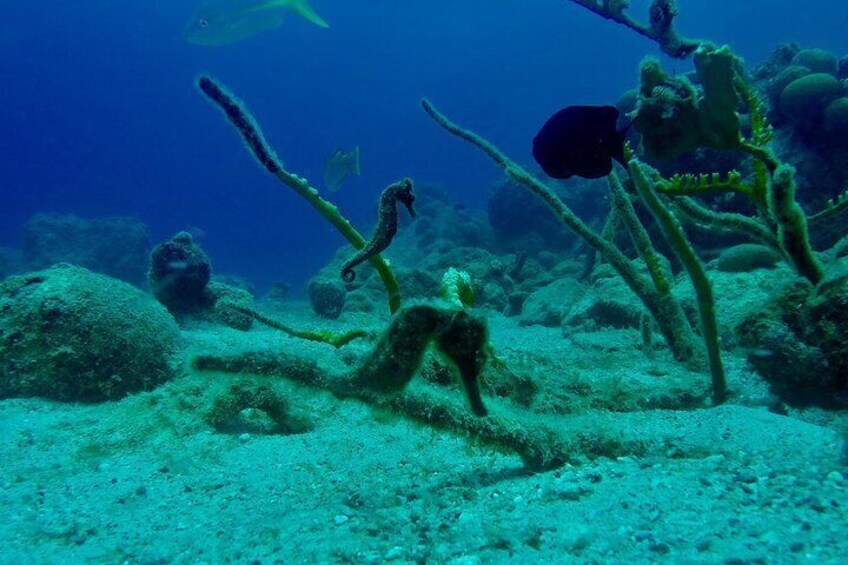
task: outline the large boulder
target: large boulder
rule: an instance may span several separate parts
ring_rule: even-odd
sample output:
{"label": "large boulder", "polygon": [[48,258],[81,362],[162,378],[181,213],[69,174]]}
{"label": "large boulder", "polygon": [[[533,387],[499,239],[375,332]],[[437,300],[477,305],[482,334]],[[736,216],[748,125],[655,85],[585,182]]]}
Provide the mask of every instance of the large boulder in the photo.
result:
{"label": "large boulder", "polygon": [[146,226],[139,220],[129,217],[117,217],[88,220],[72,215],[50,214],[37,214],[28,221],[25,228],[22,248],[23,258],[27,268],[31,270],[43,269],[61,262],[71,263],[140,286],[144,285],[149,239]]}
{"label": "large boulder", "polygon": [[163,307],[129,284],[69,264],[59,264],[49,269],[9,278],[0,285],[0,398],[38,396],[55,400],[93,402],[117,399],[132,393],[149,390],[175,376],[179,368],[180,335],[174,319]]}

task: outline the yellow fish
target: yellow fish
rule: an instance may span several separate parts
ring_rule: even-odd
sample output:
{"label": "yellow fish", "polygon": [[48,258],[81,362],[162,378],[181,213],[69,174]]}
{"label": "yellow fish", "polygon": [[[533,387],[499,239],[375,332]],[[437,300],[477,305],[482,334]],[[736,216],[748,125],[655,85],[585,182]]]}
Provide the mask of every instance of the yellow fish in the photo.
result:
{"label": "yellow fish", "polygon": [[308,0],[207,0],[198,9],[185,30],[185,38],[191,43],[208,46],[234,43],[279,26],[288,12],[292,11],[318,26],[325,28],[330,27],[310,6]]}

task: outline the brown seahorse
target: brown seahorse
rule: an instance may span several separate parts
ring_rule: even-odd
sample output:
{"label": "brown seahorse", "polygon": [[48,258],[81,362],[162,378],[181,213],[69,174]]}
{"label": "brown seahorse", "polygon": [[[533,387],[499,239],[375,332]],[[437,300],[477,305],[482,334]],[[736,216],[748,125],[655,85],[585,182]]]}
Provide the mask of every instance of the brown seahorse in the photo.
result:
{"label": "brown seahorse", "polygon": [[413,191],[413,184],[410,179],[406,178],[386,187],[383,191],[380,198],[378,223],[373,234],[365,246],[344,264],[340,275],[345,282],[352,282],[357,278],[353,268],[364,262],[388,248],[397,232],[398,228],[398,217],[397,202],[404,204],[412,219],[416,217],[413,205],[415,198]]}

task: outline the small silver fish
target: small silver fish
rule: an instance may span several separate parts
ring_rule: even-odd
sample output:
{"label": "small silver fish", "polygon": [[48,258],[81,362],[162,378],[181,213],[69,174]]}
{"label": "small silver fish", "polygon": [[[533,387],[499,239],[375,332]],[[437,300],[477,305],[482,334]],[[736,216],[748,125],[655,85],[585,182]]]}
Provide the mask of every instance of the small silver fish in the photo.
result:
{"label": "small silver fish", "polygon": [[207,0],[197,10],[187,26],[184,35],[189,42],[206,46],[214,46],[234,43],[279,26],[288,12],[292,11],[318,26],[325,28],[330,27],[310,6],[308,0]]}
{"label": "small silver fish", "polygon": [[324,185],[332,192],[338,191],[346,178],[350,175],[360,176],[361,172],[360,167],[360,155],[358,146],[349,152],[342,149],[336,149],[326,157],[324,169]]}

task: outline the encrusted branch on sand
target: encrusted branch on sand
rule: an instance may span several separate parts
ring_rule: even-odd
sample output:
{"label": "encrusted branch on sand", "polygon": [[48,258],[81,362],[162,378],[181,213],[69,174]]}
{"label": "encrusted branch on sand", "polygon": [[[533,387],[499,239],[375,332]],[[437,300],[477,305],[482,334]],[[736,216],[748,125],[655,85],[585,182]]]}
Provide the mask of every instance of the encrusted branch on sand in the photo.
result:
{"label": "encrusted branch on sand", "polygon": [[226,303],[224,307],[228,308],[247,316],[271,328],[275,329],[295,338],[327,344],[337,348],[341,347],[357,339],[367,337],[368,333],[363,330],[353,330],[341,333],[337,333],[324,330],[315,331],[311,330],[300,330],[287,326],[276,320],[274,320],[252,309],[241,306],[234,303]]}
{"label": "encrusted branch on sand", "polygon": [[[198,355],[192,363],[197,370],[255,374],[284,378],[304,386],[326,390],[341,398],[357,399],[370,405],[436,428],[469,435],[484,444],[516,452],[530,468],[538,470],[559,467],[571,459],[567,442],[555,431],[542,425],[510,419],[502,414],[488,414],[479,390],[479,378],[488,354],[488,341],[485,322],[468,312],[425,305],[418,305],[400,310],[375,347],[352,373],[333,375],[319,367],[314,361],[282,352],[254,352],[226,356],[211,354]],[[409,388],[409,383],[418,371],[430,343],[457,367],[471,409],[424,387]]]}
{"label": "encrusted branch on sand", "polygon": [[340,399],[355,399],[374,407],[434,428],[467,435],[482,444],[517,453],[530,469],[541,471],[560,467],[572,460],[567,442],[551,428],[498,415],[479,418],[457,403],[445,399],[439,394],[425,390],[406,390],[390,396],[367,389],[351,387],[347,376],[332,376],[308,365],[306,361],[277,354],[247,353],[237,356],[201,355],[195,358],[193,365],[196,370],[244,374],[255,374],[282,378],[310,388],[328,391]]}
{"label": "encrusted branch on sand", "polygon": [[697,49],[701,42],[679,36],[674,28],[674,18],[679,14],[674,0],[653,0],[649,10],[649,20],[648,24],[640,22],[629,16],[626,12],[629,6],[629,0],[568,0],[571,2],[586,9],[603,18],[625,26],[639,34],[657,43],[664,53],[674,58],[685,58],[689,56]]}
{"label": "encrusted branch on sand", "polygon": [[[250,151],[262,167],[303,198],[324,218],[331,224],[358,250],[366,247],[366,240],[342,215],[336,206],[320,197],[318,190],[310,186],[307,180],[287,171],[264,136],[258,124],[243,103],[219,83],[210,77],[205,75],[198,78],[197,84],[202,93],[218,106],[238,132]],[[396,312],[401,306],[401,296],[397,281],[390,267],[379,255],[375,254],[367,258],[377,271],[389,296],[389,306],[392,313]]]}

